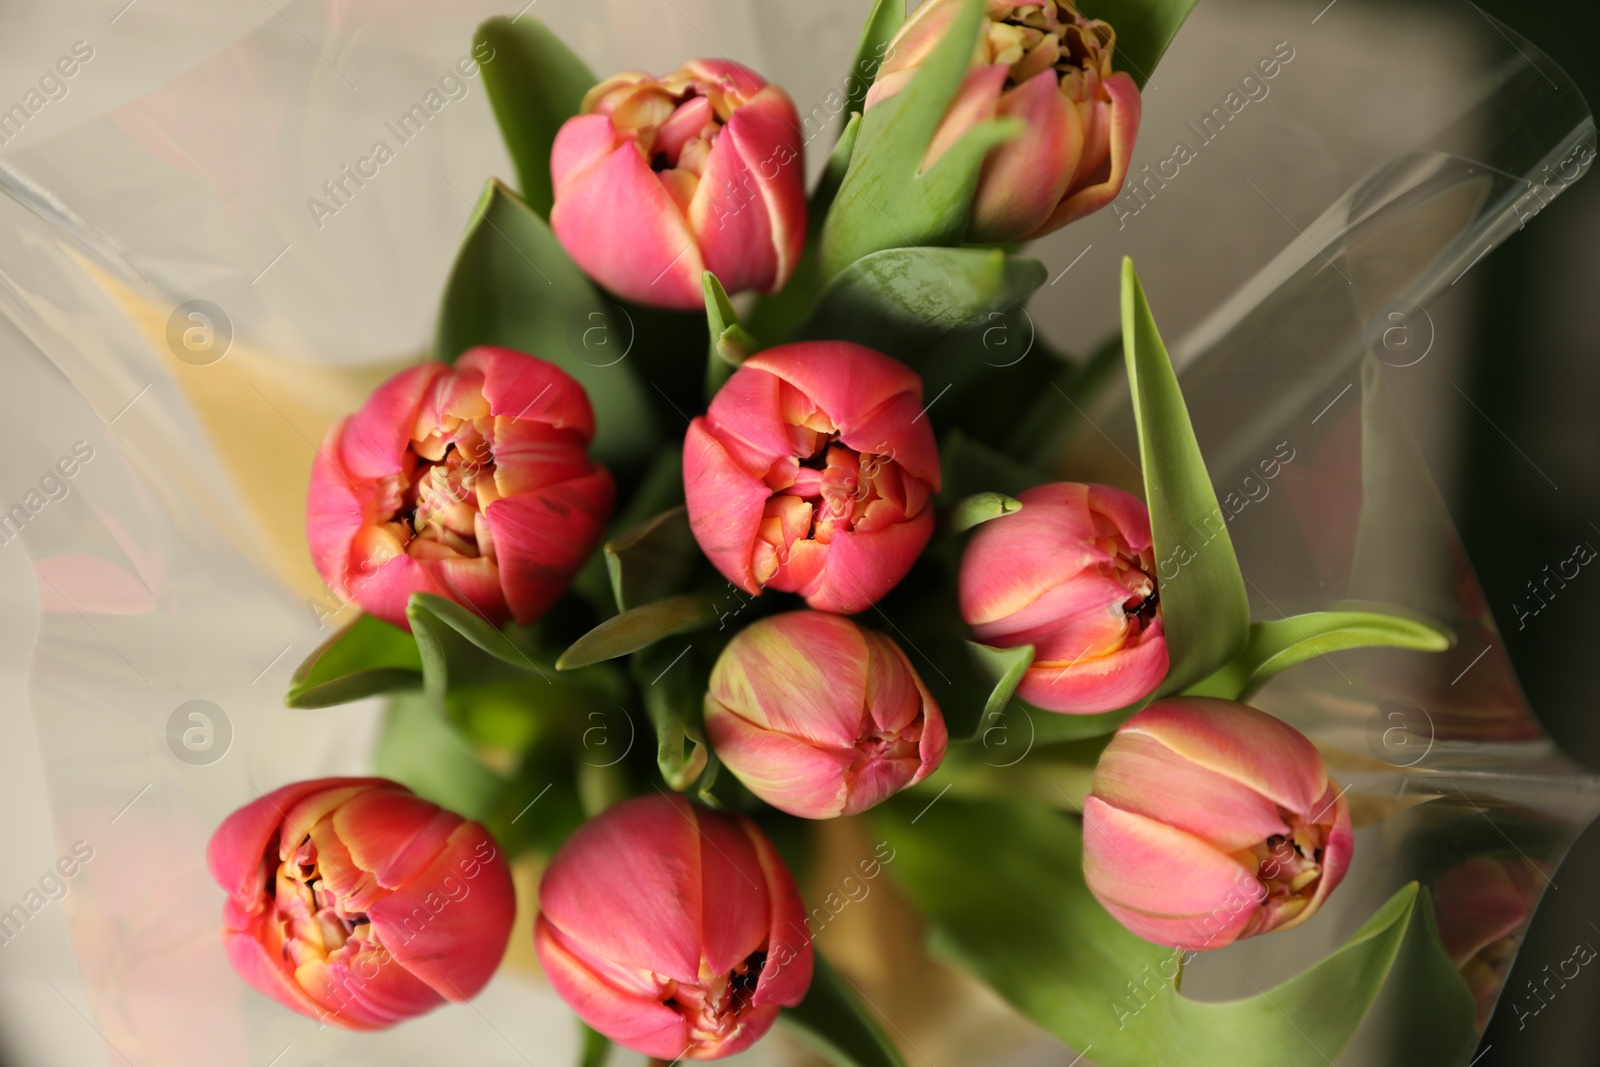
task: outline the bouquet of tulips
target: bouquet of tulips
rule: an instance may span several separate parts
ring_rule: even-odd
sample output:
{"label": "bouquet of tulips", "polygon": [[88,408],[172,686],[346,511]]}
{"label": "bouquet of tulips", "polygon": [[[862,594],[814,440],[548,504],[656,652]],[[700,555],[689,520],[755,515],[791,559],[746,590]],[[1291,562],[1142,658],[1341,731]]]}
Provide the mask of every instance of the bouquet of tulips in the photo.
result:
{"label": "bouquet of tulips", "polygon": [[[1411,884],[1341,947],[1251,1000],[1206,1004],[1178,994],[1184,968],[1198,956],[1315,921],[1355,856],[1351,806],[1310,739],[1249,701],[1270,678],[1309,659],[1365,645],[1428,657],[1456,640],[1445,623],[1372,601],[1253,621],[1240,568],[1171,364],[1131,262],[1122,264],[1122,335],[1081,361],[1038,345],[1031,358],[993,359],[994,332],[1021,322],[1045,269],[1016,248],[1110,204],[1125,183],[1145,83],[1195,0],[928,0],[907,20],[901,0],[877,0],[837,99],[838,135],[812,183],[805,162],[819,133],[781,89],[728,57],[692,60],[673,73],[596,75],[531,15],[489,21],[473,47],[516,173],[486,186],[443,294],[434,360],[398,373],[330,433],[317,453],[305,531],[322,578],[354,611],[297,671],[287,701],[300,708],[390,696],[375,777],[295,782],[233,813],[213,835],[209,866],[226,893],[226,949],[245,981],[303,1015],[352,1029],[379,1029],[479,992],[501,963],[519,906],[512,868],[537,876],[535,948],[546,977],[585,1025],[585,1063],[603,1062],[611,1042],[667,1063],[721,1058],[748,1048],[781,1020],[834,1064],[895,1067],[903,1054],[858,987],[813,947],[835,904],[802,896],[820,821],[859,818],[880,843],[859,858],[865,878],[887,871],[942,951],[1063,1042],[1106,1064],[1320,1063],[1342,1050],[1398,970],[1431,998],[1410,1022],[1438,1064],[1468,1050],[1505,974],[1504,931],[1473,922],[1475,889],[1491,882],[1521,906],[1539,872],[1510,864],[1459,882],[1453,915]],[[1139,485],[1051,481],[1016,443],[1040,426],[1030,402],[1046,390],[1082,400],[1120,383],[1120,363],[1137,425]],[[1026,721],[1035,772],[982,758],[997,732]]]}

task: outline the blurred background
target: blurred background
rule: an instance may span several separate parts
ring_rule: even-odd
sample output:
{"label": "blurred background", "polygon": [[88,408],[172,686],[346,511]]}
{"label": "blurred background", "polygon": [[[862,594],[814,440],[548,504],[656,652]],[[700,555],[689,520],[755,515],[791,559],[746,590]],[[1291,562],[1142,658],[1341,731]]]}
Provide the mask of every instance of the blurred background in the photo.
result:
{"label": "blurred background", "polygon": [[[1216,57],[1270,52],[1285,24],[1300,58],[1271,87],[1280,104],[1264,103],[1121,233],[1111,211],[1042,242],[1036,250],[1064,291],[1040,312],[1041,327],[1053,337],[1096,338],[1116,321],[1109,244],[1135,252],[1168,338],[1182,338],[1413,129],[1428,133],[1457,110],[1415,86],[1463,84],[1505,40],[1485,15],[1503,20],[1563,68],[1590,102],[1600,100],[1600,5],[1578,0],[1333,0],[1203,0],[1147,92],[1145,129],[1133,168],[1166,156],[1167,135],[1226,93],[1240,72]],[[1600,180],[1580,180],[1429,307],[1436,343],[1422,362],[1386,375],[1451,509],[1532,706],[1561,749],[1600,772],[1600,719],[1591,696],[1600,626],[1584,576],[1532,617],[1518,618],[1530,583],[1582,541],[1600,546]],[[361,2],[220,4],[114,0],[43,5],[0,0],[0,107],[20,98],[76,36],[94,42],[95,66],[0,150],[0,168],[55,144],[89,184],[112,161],[86,152],[96,142],[78,134],[114,108],[128,133],[147,132],[130,103],[181,77],[196,60],[242,82],[258,75],[236,55],[217,66],[218,48],[236,36],[273,29],[294,50],[322,28],[359,57]],[[34,576],[22,551],[0,548],[0,901],[19,899],[60,853],[27,686],[40,610]],[[48,907],[0,949],[0,1065],[121,1063],[89,1012],[62,907]],[[399,231],[397,218],[374,209],[374,220],[339,219],[319,246],[321,269],[285,261],[273,281],[302,293],[323,285],[349,286],[343,316],[329,315],[327,331],[262,315],[242,340],[331,359],[404,358],[426,333],[433,297],[395,309],[379,278],[364,289],[340,267],[344,250]],[[1600,978],[1583,972],[1530,1017],[1502,1008],[1486,1032],[1477,1065],[1591,1065],[1600,1060]],[[1600,945],[1600,832],[1592,827],[1577,844],[1543,901],[1507,987],[1510,1001],[1583,942]],[[779,0],[719,0],[719,8],[681,1],[686,23],[669,20],[634,43],[656,67],[705,50],[710,35],[768,35],[796,26],[821,55],[847,53],[860,18],[832,24],[821,13],[778,16]],[[494,134],[481,93],[449,113],[462,151],[447,178],[470,195],[486,169],[478,143]],[[800,51],[775,42],[754,62],[802,99],[818,99],[835,75]],[[264,160],[275,160],[273,117],[217,110],[200,123],[251,125]],[[535,13],[553,23],[584,21],[577,0],[540,0]],[[351,154],[342,148],[328,159],[299,161],[305,193]],[[425,237],[447,248],[468,209],[460,202]],[[445,262],[416,267],[415,292],[434,293]],[[597,64],[614,44],[579,36],[573,43]],[[161,248],[165,265],[190,266],[177,235]],[[301,650],[297,645],[261,686],[280,685]],[[104,422],[117,415],[130,390],[94,407]],[[564,1023],[557,1014],[525,1020],[528,1034]],[[256,251],[243,283],[275,253],[276,243]],[[399,169],[371,199],[404,193]],[[231,176],[248,186],[256,161],[244,156]],[[452,37],[436,50],[447,61],[468,47]],[[152,26],[174,27],[188,38],[157,40]],[[586,4],[622,20],[627,4]],[[28,248],[6,249],[4,263],[27,262]],[[408,0],[391,17],[435,6]],[[229,177],[227,158],[198,162]],[[33,401],[8,396],[6,413]],[[242,296],[228,308],[249,321]],[[865,0],[835,5],[864,13]],[[25,210],[7,201],[0,218]],[[331,353],[351,333],[361,340]]]}

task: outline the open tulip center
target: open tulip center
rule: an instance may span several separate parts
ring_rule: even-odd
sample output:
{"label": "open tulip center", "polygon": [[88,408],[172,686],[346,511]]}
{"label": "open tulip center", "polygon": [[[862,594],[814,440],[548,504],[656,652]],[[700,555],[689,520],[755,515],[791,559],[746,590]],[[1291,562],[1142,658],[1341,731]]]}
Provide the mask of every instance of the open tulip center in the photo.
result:
{"label": "open tulip center", "polygon": [[1247,865],[1254,864],[1257,879],[1265,895],[1260,904],[1256,925],[1268,924],[1272,929],[1280,926],[1305,909],[1315,894],[1322,874],[1327,829],[1319,825],[1307,825],[1291,813],[1285,813],[1285,820],[1291,829],[1287,835],[1273,835],[1251,849],[1243,859]]}
{"label": "open tulip center", "polygon": [[282,941],[277,947],[286,963],[295,968],[337,957],[373,956],[379,964],[387,961],[388,953],[378,941],[365,911],[353,909],[328,883],[321,868],[322,861],[312,837],[308,834],[290,858],[278,863],[276,841],[269,845],[264,859],[267,875],[267,894],[276,908],[278,922],[271,927]]}
{"label": "open tulip center", "polygon": [[1147,553],[1137,553],[1123,540],[1107,517],[1096,514],[1095,519],[1097,530],[1097,546],[1112,558],[1101,566],[1101,573],[1116,582],[1127,592],[1121,606],[1123,619],[1122,631],[1111,652],[1129,644],[1145,629],[1153,624],[1159,613],[1159,594],[1153,573],[1154,559]]}
{"label": "open tulip center", "polygon": [[766,503],[753,554],[752,567],[758,580],[765,583],[806,544],[825,546],[840,532],[869,533],[917,516],[928,503],[928,486],[908,473],[888,454],[863,453],[840,442],[837,426],[822,412],[805,404],[802,397],[785,395],[785,404],[792,454],[775,461],[764,479],[774,494]]}
{"label": "open tulip center", "polygon": [[585,111],[608,115],[619,137],[632,141],[675,198],[685,205],[692,197],[720,132],[744,98],[732,84],[679,72],[660,79],[626,74],[595,87],[586,103]]}
{"label": "open tulip center", "polygon": [[688,1027],[686,1054],[697,1049],[712,1049],[727,1041],[739,1028],[741,1015],[749,1005],[760,979],[766,960],[766,952],[756,951],[727,975],[706,975],[702,964],[702,980],[698,983],[668,982],[663,1003],[685,1017]]}
{"label": "open tulip center", "polygon": [[418,428],[408,446],[402,473],[389,477],[382,486],[377,509],[388,516],[376,533],[388,542],[389,555],[404,553],[420,558],[494,559],[492,536],[483,512],[498,498],[492,447],[494,418],[486,416],[474,419],[448,418],[444,424]]}
{"label": "open tulip center", "polygon": [[1107,23],[1083,18],[1071,4],[1047,0],[1040,4],[992,8],[978,47],[985,66],[1007,65],[1010,69],[1006,87],[1014,87],[1047,70],[1055,70],[1062,93],[1075,100],[1085,99],[1111,71],[1110,60],[1115,33]]}

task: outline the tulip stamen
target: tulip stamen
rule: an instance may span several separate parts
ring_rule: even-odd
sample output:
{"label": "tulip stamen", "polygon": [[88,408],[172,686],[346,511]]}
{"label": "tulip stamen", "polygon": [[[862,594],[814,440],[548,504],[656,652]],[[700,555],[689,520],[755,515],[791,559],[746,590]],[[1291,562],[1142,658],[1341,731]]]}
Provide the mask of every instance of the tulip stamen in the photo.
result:
{"label": "tulip stamen", "polygon": [[1075,97],[1085,85],[1092,88],[1112,73],[1111,60],[1116,34],[1108,23],[1083,17],[1074,4],[1060,0],[1046,0],[1039,4],[992,8],[979,47],[979,60],[985,65],[1008,65],[1007,89],[1013,88],[1044,71],[1053,69],[1063,92]]}

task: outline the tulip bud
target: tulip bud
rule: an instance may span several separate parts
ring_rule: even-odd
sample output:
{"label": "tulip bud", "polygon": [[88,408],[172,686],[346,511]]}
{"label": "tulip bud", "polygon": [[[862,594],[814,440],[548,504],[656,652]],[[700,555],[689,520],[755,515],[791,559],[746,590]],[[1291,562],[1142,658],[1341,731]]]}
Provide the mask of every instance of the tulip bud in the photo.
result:
{"label": "tulip bud", "polygon": [[356,1030],[379,1030],[442,1005],[471,998],[489,981],[503,956],[516,910],[508,865],[485,828],[419,798],[401,785],[381,778],[329,778],[287,785],[230,814],[213,835],[207,852],[211,875],[226,892],[224,946],[235,969],[251,986],[306,1016]]}
{"label": "tulip bud", "polygon": [[[1024,133],[990,153],[981,172],[967,237],[971,241],[1006,242],[1035,239],[1104,207],[1116,197],[1124,183],[1141,115],[1140,92],[1129,74],[1112,70],[1115,33],[1106,22],[1084,18],[1068,0],[990,0],[969,73],[929,146],[925,166],[930,166],[977,123],[1012,116],[1025,123]],[[902,90],[945,34],[960,11],[962,0],[929,0],[909,19],[891,44],[866,100],[867,109]]]}
{"label": "tulip bud", "polygon": [[1150,522],[1146,508],[1136,497],[1109,486],[1054,482],[1029,489],[1018,496],[1023,509],[982,524],[974,533],[963,555],[959,581],[961,612],[979,642],[1001,649],[1033,644],[1036,656],[1017,689],[1017,696],[1040,708],[1071,714],[1101,713],[1128,706],[1153,692],[1167,674],[1168,658],[1155,579]]}
{"label": "tulip bud", "polygon": [[1486,1025],[1516,955],[1518,943],[1548,878],[1543,866],[1527,858],[1508,859],[1480,856],[1454,867],[1439,877],[1432,891],[1441,942],[1473,994],[1479,1026]]}
{"label": "tulip bud", "polygon": [[729,293],[752,289],[773,293],[789,279],[799,259],[806,232],[803,149],[797,112],[787,94],[740,65],[726,60],[697,60],[660,79],[637,71],[618,74],[598,84],[585,96],[581,114],[565,122],[553,143],[551,162],[554,198],[550,219],[553,231],[572,258],[592,279],[621,297],[651,306],[686,309],[703,308],[702,272],[712,270]]}
{"label": "tulip bud", "polygon": [[703,552],[733,584],[752,594],[766,587],[802,595],[813,609],[849,614],[868,608],[903,578],[931,537],[935,521],[929,498],[941,485],[938,455],[931,426],[923,413],[921,379],[908,367],[876,351],[845,342],[804,342],[770,348],[745,361],[718,392],[705,416],[694,419],[685,438],[684,463],[686,502],[692,530]]}
{"label": "tulip bud", "polygon": [[432,361],[403,371],[378,388],[359,412],[332,427],[315,461],[307,506],[307,534],[315,564],[329,587],[370,614],[407,630],[406,606],[412,592],[434,593],[466,606],[495,626],[512,617],[526,625],[557,600],[599,539],[611,509],[614,489],[610,474],[585,453],[595,428],[592,410],[582,387],[559,368],[532,356],[501,348],[469,349],[452,367]]}
{"label": "tulip bud", "polygon": [[800,896],[791,876],[766,835],[749,820],[697,807],[678,795],[650,795],[615,805],[579,828],[554,856],[541,881],[535,943],[540,962],[556,991],[587,1025],[626,1048],[664,1061],[720,1059],[746,1049],[770,1029],[780,1006],[798,1005],[810,986],[813,958]]}
{"label": "tulip bud", "polygon": [[747,788],[774,807],[800,817],[819,819],[860,813],[936,771],[946,750],[947,732],[939,708],[902,651],[891,639],[838,615],[801,611],[763,618],[736,634],[716,663],[705,700],[705,726],[718,757]]}
{"label": "tulip bud", "polygon": [[1084,873],[1089,890],[1123,926],[1147,941],[1189,951],[1223,948],[1234,941],[1298,925],[1312,916],[1342,879],[1350,862],[1353,838],[1348,806],[1312,743],[1292,727],[1252,707],[1215,698],[1174,698],[1155,703],[1121,726],[1101,756],[1084,809]]}

